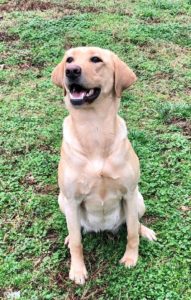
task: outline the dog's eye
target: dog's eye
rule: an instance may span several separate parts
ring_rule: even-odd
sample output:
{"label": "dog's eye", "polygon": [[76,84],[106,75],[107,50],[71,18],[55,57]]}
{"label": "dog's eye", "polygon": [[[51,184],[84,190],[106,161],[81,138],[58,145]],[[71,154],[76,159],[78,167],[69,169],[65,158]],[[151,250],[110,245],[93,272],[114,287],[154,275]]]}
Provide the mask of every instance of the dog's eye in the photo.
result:
{"label": "dog's eye", "polygon": [[72,61],[74,60],[73,57],[68,57],[66,60],[67,64],[68,63],[74,62]]}
{"label": "dog's eye", "polygon": [[93,57],[91,57],[90,60],[91,62],[96,63],[103,62],[99,57],[95,56]]}

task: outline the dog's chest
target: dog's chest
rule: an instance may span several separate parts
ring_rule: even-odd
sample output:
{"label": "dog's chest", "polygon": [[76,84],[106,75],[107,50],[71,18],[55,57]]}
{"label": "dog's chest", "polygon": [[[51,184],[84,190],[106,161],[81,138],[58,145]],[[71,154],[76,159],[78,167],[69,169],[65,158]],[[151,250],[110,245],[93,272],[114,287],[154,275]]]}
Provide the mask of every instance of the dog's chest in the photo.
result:
{"label": "dog's chest", "polygon": [[125,183],[123,179],[116,170],[116,172],[113,172],[111,163],[108,166],[106,162],[103,163],[96,161],[91,165],[91,173],[90,170],[90,165],[86,167],[87,169],[83,176],[83,179],[81,183],[81,191],[83,194],[83,200],[81,204],[81,225],[88,231],[115,230],[123,222],[124,218],[122,199],[126,191]]}
{"label": "dog's chest", "polygon": [[125,175],[124,177],[122,172],[123,168],[114,164],[109,160],[95,159],[85,165],[84,171],[80,177],[79,186],[78,184],[80,194],[84,196],[84,202],[87,207],[96,208],[101,206],[106,208],[116,204],[114,203],[120,200],[126,192]]}

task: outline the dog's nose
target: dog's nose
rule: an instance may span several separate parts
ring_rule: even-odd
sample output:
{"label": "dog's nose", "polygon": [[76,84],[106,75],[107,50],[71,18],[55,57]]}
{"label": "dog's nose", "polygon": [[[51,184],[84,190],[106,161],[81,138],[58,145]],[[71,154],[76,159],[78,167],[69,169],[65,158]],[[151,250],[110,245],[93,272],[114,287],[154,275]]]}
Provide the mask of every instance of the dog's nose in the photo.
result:
{"label": "dog's nose", "polygon": [[65,72],[66,76],[70,79],[78,79],[76,78],[80,77],[81,73],[81,67],[77,65],[73,65],[75,64],[71,65],[67,67]]}

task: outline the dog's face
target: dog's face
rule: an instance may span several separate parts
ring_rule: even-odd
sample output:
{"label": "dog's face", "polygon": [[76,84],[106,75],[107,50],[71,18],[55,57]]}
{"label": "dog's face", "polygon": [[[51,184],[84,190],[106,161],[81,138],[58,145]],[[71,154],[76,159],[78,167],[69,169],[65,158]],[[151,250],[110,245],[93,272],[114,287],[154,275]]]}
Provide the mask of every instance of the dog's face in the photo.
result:
{"label": "dog's face", "polygon": [[114,54],[110,51],[96,47],[81,47],[77,48],[74,48],[67,51],[62,61],[54,70],[52,74],[52,79],[55,84],[63,88],[64,88],[66,96],[67,96],[65,100],[69,102],[73,106],[77,107],[82,106],[88,106],[93,105],[94,102],[99,99],[104,101],[104,98],[113,95],[113,97],[120,97],[123,90],[130,86],[136,79],[136,76],[131,69]]}

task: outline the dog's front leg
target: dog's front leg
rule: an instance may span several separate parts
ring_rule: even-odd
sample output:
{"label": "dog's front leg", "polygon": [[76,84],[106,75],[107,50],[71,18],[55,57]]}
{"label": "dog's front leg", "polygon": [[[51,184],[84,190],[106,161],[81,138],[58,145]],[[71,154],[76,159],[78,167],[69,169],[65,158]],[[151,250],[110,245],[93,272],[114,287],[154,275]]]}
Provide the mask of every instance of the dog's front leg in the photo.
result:
{"label": "dog's front leg", "polygon": [[126,250],[124,255],[120,261],[122,263],[127,267],[135,266],[138,258],[139,237],[139,229],[138,208],[138,203],[137,199],[138,195],[138,190],[137,188],[129,192],[128,190],[128,192],[124,200],[124,207],[126,219],[127,229],[127,243]]}
{"label": "dog's front leg", "polygon": [[59,204],[62,211],[64,211],[66,218],[68,231],[69,233],[69,246],[71,257],[71,265],[69,274],[69,278],[74,281],[78,284],[84,284],[87,277],[87,273],[84,261],[83,252],[83,247],[81,241],[81,228],[80,221],[79,208],[79,204],[74,200],[69,200],[64,197],[59,196]]}

